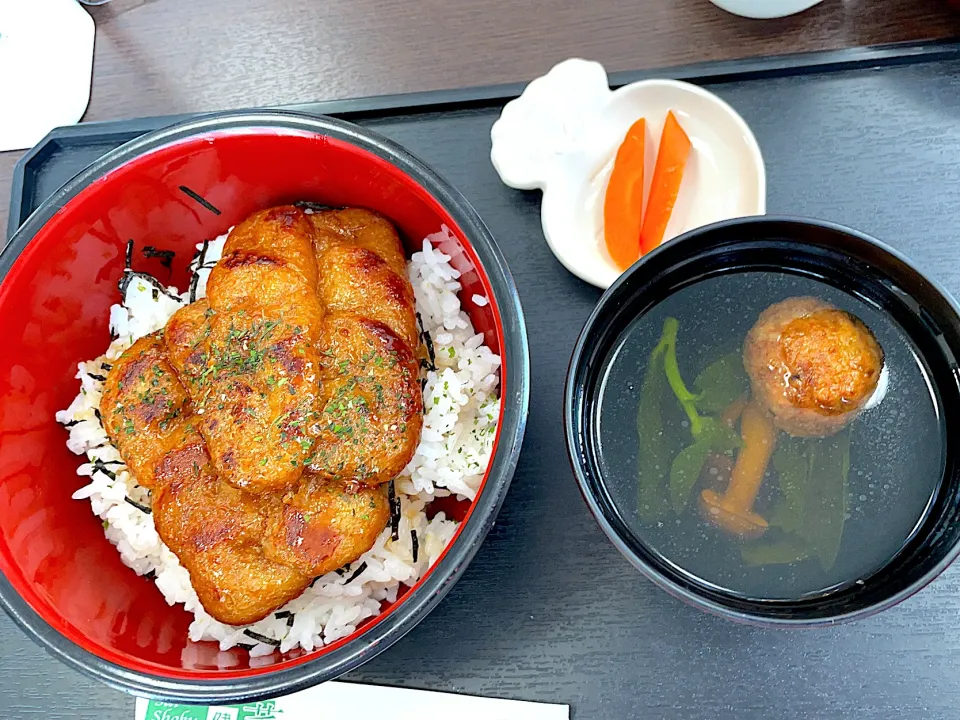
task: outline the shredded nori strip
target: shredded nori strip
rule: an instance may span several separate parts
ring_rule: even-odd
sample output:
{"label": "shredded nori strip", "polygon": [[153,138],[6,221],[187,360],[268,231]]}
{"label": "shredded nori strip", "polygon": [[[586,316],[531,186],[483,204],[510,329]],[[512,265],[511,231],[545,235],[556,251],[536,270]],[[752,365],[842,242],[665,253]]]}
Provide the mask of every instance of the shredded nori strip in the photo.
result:
{"label": "shredded nori strip", "polygon": [[163,294],[181,304],[182,299],[177,295],[169,291],[156,279],[148,274],[135,272],[127,270],[124,274],[119,283],[118,288],[122,297],[125,297],[126,292],[131,282],[135,279],[139,279],[154,287],[154,299],[159,297],[158,292]]}
{"label": "shredded nori strip", "polygon": [[341,208],[311,201],[300,200],[293,203],[293,205],[300,208],[314,210],[312,211],[317,212],[340,209]]}
{"label": "shredded nori strip", "polygon": [[291,616],[293,614],[289,611],[279,611],[274,614],[275,619],[283,619],[283,618]]}
{"label": "shredded nori strip", "polygon": [[154,570],[150,570],[142,576],[146,578],[147,579],[152,580],[156,578],[157,576],[156,572]]}
{"label": "shredded nori strip", "polygon": [[417,311],[416,315],[420,337],[427,350],[429,358],[429,366],[424,366],[431,370],[436,370],[435,359],[436,361],[435,351],[432,339],[429,333],[424,328],[421,314]]}
{"label": "shredded nori strip", "polygon": [[295,619],[295,615],[291,613],[287,618],[287,627],[292,627],[294,623]]}
{"label": "shredded nori strip", "polygon": [[320,576],[318,576],[313,579],[308,587],[310,587],[312,588],[320,578]]}
{"label": "shredded nori strip", "polygon": [[209,240],[205,239],[202,244],[201,248],[198,252],[196,258],[196,266],[191,278],[189,286],[189,302],[192,303],[196,301],[196,297],[199,280],[199,271],[204,265],[205,260],[209,245]]}
{"label": "shredded nori strip", "polygon": [[265,636],[249,629],[245,629],[244,634],[261,643],[277,646],[281,645],[280,640],[273,639]]}
{"label": "shredded nori strip", "polygon": [[93,379],[97,380],[101,382],[105,382],[106,381],[106,377],[102,375],[93,373],[88,373],[88,376]]}
{"label": "shredded nori strip", "polygon": [[104,461],[98,460],[95,462],[97,462],[105,466],[113,465],[117,465],[121,466],[125,464],[121,461]]}
{"label": "shredded nori strip", "polygon": [[150,507],[143,505],[135,501],[128,497],[124,497],[124,499],[127,503],[140,510],[146,514],[151,514],[152,510]]}
{"label": "shredded nori strip", "polygon": [[411,535],[412,553],[413,561],[415,564],[418,560],[419,552],[419,543],[418,536],[416,530],[411,530]]}
{"label": "shredded nori strip", "polygon": [[132,261],[133,255],[134,243],[133,239],[129,239],[126,244],[125,257],[125,269],[132,269]]}
{"label": "shredded nori strip", "polygon": [[105,363],[101,363],[101,369],[108,372],[112,370],[112,364]]}
{"label": "shredded nori strip", "polygon": [[94,413],[98,421],[100,421],[102,425],[102,417],[102,416],[98,408],[94,408]]}
{"label": "shredded nori strip", "polygon": [[216,215],[221,215],[221,211],[206,199],[185,185],[180,185],[179,189],[188,196],[200,204],[206,209]]}
{"label": "shredded nori strip", "polygon": [[236,646],[237,647],[247,651],[249,651],[253,649],[254,645],[243,643],[237,643]]}
{"label": "shredded nori strip", "polygon": [[172,270],[172,262],[176,255],[175,251],[169,250],[161,250],[149,245],[144,247],[141,251],[146,258],[156,258],[160,260],[160,264],[169,270]]}
{"label": "shredded nori strip", "polygon": [[367,569],[367,564],[364,560],[357,568],[345,582],[344,584],[349,584],[354,580]]}
{"label": "shredded nori strip", "polygon": [[346,572],[349,567],[349,563],[347,566],[341,568],[337,568],[335,571],[338,575],[342,577]]}
{"label": "shredded nori strip", "polygon": [[156,302],[159,298],[159,293],[158,289],[155,287],[153,288],[152,289],[152,299]]}
{"label": "shredded nori strip", "polygon": [[81,419],[75,419],[64,423],[65,428],[66,427],[72,427],[77,425],[81,422],[85,421]]}
{"label": "shredded nori strip", "polygon": [[395,490],[394,481],[390,481],[388,488],[389,505],[391,515],[390,519],[391,523],[391,537],[393,541],[399,541],[399,526],[401,509],[399,500]]}
{"label": "shredded nori strip", "polygon": [[107,476],[112,480],[116,480],[116,474],[112,471],[107,468],[105,463],[104,463],[98,459],[93,462],[94,468],[94,472],[99,472]]}

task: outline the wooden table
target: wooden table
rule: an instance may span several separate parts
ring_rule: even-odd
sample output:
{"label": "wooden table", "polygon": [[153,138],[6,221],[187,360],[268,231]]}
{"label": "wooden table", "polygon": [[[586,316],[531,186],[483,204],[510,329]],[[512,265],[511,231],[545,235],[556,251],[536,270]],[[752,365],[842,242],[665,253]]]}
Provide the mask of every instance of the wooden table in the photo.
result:
{"label": "wooden table", "polygon": [[[556,438],[528,431],[525,473],[515,479],[509,503],[485,546],[486,561],[474,564],[471,585],[483,604],[521,606],[509,628],[491,626],[492,617],[475,617],[475,605],[448,598],[417,632],[436,639],[437,657],[426,657],[410,637],[353,675],[353,679],[575,703],[588,717],[620,718],[628,708],[657,708],[656,716],[685,717],[771,717],[769,708],[782,707],[781,717],[814,718],[832,708],[834,717],[948,717],[960,690],[951,662],[956,656],[956,597],[960,589],[960,569],[955,569],[915,600],[868,623],[815,633],[769,634],[720,622],[680,605],[638,577],[608,545],[580,503],[572,482],[535,485],[561,457]],[[545,70],[556,60],[575,54],[601,59],[612,69],[667,66],[755,54],[809,50],[954,35],[954,17],[936,1],[828,1],[814,11],[794,19],[759,24],[726,16],[704,0],[649,0],[641,14],[638,0],[579,3],[544,0],[536,11],[519,0],[494,8],[493,2],[396,4],[381,0],[326,0],[321,4],[303,0],[118,0],[94,11],[100,25],[93,96],[87,118],[94,120],[525,80]],[[132,718],[132,700],[66,668],[29,642],[7,618],[0,616],[0,641],[6,653],[0,664],[0,718]],[[916,185],[904,185],[906,210],[885,195],[861,215],[843,216],[845,184],[876,192],[866,168],[846,184],[840,171],[852,162],[849,157],[832,158],[826,149],[801,164],[827,168],[837,184],[797,197],[772,184],[771,210],[810,212],[837,197],[828,214],[869,231],[910,234],[903,220],[927,201],[940,209],[952,206],[948,183],[931,199]],[[559,427],[559,381],[567,358],[555,348],[569,347],[583,318],[572,317],[551,327],[530,326],[539,372],[557,381],[536,395],[537,410]],[[531,587],[525,562],[556,562],[548,551],[566,540],[590,551],[568,558],[591,582],[526,602],[544,588]],[[520,285],[552,270],[570,296],[555,305],[578,303],[578,313],[595,300],[595,291],[570,279],[538,244],[539,254],[525,260],[511,256]],[[630,630],[613,639],[594,632],[586,595],[600,591],[618,600],[613,611]],[[543,511],[548,492],[570,509],[570,517],[536,538],[523,518]],[[590,694],[556,696],[553,679],[578,676]],[[928,270],[942,269],[955,292],[960,278],[948,256],[927,256]],[[0,195],[6,195],[16,153],[0,156]],[[430,18],[434,46],[414,46],[408,41]],[[800,159],[779,155],[783,177],[801,173]],[[957,223],[930,228],[944,248]],[[610,654],[622,659],[620,674],[611,677],[603,671]],[[947,113],[930,140],[946,137],[952,121]],[[530,553],[512,557],[506,550],[522,540]],[[450,179],[466,186],[471,180],[467,168]],[[955,97],[956,85],[946,83],[938,92]],[[925,172],[921,165],[910,165],[905,174]],[[683,669],[666,678],[658,668]],[[859,114],[835,120],[855,124]],[[669,628],[650,626],[670,617]]]}
{"label": "wooden table", "polygon": [[[98,25],[92,94],[86,121],[285,104],[331,99],[523,81],[541,74],[563,58],[579,56],[601,61],[611,70],[663,67],[746,57],[950,37],[960,31],[960,14],[950,10],[945,0],[829,0],[799,16],[771,21],[748,20],[727,14],[705,0],[485,0],[409,0],[118,0],[90,10]],[[12,168],[22,153],[0,153],[0,227],[5,227]]]}

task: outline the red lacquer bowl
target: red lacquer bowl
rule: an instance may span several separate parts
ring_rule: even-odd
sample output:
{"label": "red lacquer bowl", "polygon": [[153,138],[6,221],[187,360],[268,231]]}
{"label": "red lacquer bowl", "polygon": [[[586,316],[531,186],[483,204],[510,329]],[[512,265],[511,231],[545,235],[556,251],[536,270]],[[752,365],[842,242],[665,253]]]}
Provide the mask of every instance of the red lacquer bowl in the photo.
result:
{"label": "red lacquer bowl", "polygon": [[[467,201],[433,171],[392,142],[346,122],[287,113],[213,115],[149,134],[110,153],[62,187],[29,218],[0,255],[0,509],[0,603],[28,634],[65,662],[112,685],[138,694],[187,702],[235,702],[290,692],[340,675],[387,648],[420,621],[448,591],[478,549],[504,498],[519,455],[527,409],[529,362],[523,317],[513,281],[490,233]],[[177,252],[172,270],[139,256],[133,265],[184,289],[195,243],[221,234],[256,209],[299,200],[372,208],[396,223],[411,253],[424,237],[446,225],[457,240],[454,263],[462,273],[462,304],[491,347],[503,357],[501,385],[502,407],[494,454],[475,502],[448,504],[444,509],[462,523],[445,553],[416,586],[404,589],[396,602],[349,637],[314,652],[250,659],[244,649],[220,653],[216,643],[188,643],[189,615],[179,606],[169,607],[154,584],[124,566],[85,501],[73,501],[70,494],[85,482],[75,474],[81,459],[65,448],[66,432],[53,418],[77,394],[76,363],[100,355],[109,343],[108,308],[117,301],[127,240]],[[470,300],[476,294],[489,298],[489,305],[479,307]]]}

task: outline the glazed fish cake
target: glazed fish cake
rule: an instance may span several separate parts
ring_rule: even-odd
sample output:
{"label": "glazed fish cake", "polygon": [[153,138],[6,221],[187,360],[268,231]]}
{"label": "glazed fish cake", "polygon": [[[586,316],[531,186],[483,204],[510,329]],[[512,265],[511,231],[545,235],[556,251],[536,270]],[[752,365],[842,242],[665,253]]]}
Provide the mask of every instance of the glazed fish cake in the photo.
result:
{"label": "glazed fish cake", "polygon": [[236,227],[227,239],[222,258],[211,272],[207,287],[208,299],[179,310],[167,325],[165,336],[174,366],[190,392],[217,475],[232,485],[255,492],[281,490],[295,483],[313,449],[317,419],[320,410],[317,343],[323,314],[316,292],[317,266],[313,243],[313,227],[298,208],[283,207],[257,213]]}
{"label": "glazed fish cake", "polygon": [[214,313],[205,299],[184,306],[175,312],[161,331],[167,355],[172,366],[185,384],[196,384],[203,370],[201,359],[209,354],[210,338],[210,319]]}
{"label": "glazed fish cake", "polygon": [[114,364],[106,379],[100,405],[103,424],[109,436],[140,485],[149,488],[155,486],[154,469],[162,457],[173,448],[179,447],[192,419],[190,399],[167,358],[164,345],[159,333],[142,337],[128,348]]}
{"label": "glazed fish cake", "polygon": [[227,238],[221,258],[211,272],[207,284],[206,295],[211,307],[219,311],[240,311],[275,305],[278,312],[293,309],[296,300],[306,301],[316,313],[319,309],[317,301],[308,299],[317,285],[318,269],[314,244],[315,231],[307,216],[299,209],[292,206],[281,206],[253,214],[234,228]]}
{"label": "glazed fish cake", "polygon": [[311,288],[316,286],[318,272],[314,244],[315,231],[312,224],[301,209],[291,206],[280,206],[253,214],[232,229],[226,241],[221,258],[209,276],[206,294],[211,305],[219,309],[244,305],[249,302],[273,302],[282,300],[287,291],[283,283],[273,282],[274,275],[282,274],[285,281]]}
{"label": "glazed fish cake", "polygon": [[362,248],[373,252],[386,262],[389,267],[401,277],[407,277],[407,263],[403,247],[397,231],[391,222],[379,214],[369,210],[358,208],[345,208],[345,209],[321,211],[308,216],[316,231],[315,246],[319,256],[334,246],[345,244]]}
{"label": "glazed fish cake", "polygon": [[309,216],[317,231],[316,245],[320,274],[319,295],[328,312],[319,346],[321,351],[323,398],[319,438],[311,464],[311,471],[328,478],[350,478],[369,483],[383,483],[395,477],[411,459],[420,438],[423,411],[416,359],[412,351],[420,347],[412,288],[406,275],[406,264],[400,239],[391,223],[375,213],[360,208],[320,212]]}
{"label": "glazed fish cake", "polygon": [[314,446],[319,405],[317,349],[301,341],[296,331],[278,321],[250,315],[244,320],[216,313],[196,303],[177,312],[168,324],[165,334],[174,366],[178,369],[193,397],[200,428],[211,450],[218,475],[235,486],[257,492],[284,488],[296,482]]}
{"label": "glazed fish cake", "polygon": [[352,562],[370,549],[389,520],[390,514],[389,502],[384,488],[364,486],[354,482],[334,481],[305,475],[298,491],[287,499],[280,510],[272,514],[269,520],[264,548],[268,557],[310,577],[323,575]]}
{"label": "glazed fish cake", "polygon": [[319,436],[310,470],[326,478],[352,479],[369,484],[383,483],[393,479],[412,458],[421,437],[423,409],[417,362],[408,346],[385,325],[369,318],[340,313],[327,316],[321,341],[321,381],[323,401],[319,424]]}
{"label": "glazed fish cake", "polygon": [[351,313],[371,318],[384,324],[405,342],[409,348],[418,348],[419,336],[416,318],[413,292],[408,279],[392,270],[387,261],[371,250],[351,245],[332,246],[319,257],[320,277],[320,300],[329,312]]}
{"label": "glazed fish cake", "polygon": [[104,426],[138,483],[152,490],[152,509],[157,532],[191,575],[191,582],[206,610],[220,622],[243,625],[260,619],[301,592],[309,580],[292,570],[265,559],[259,547],[263,536],[265,506],[270,498],[258,499],[224,484],[215,476],[187,394],[167,358],[165,346],[158,334],[142,337],[117,360],[107,378],[101,403]]}
{"label": "glazed fish cake", "polygon": [[189,572],[192,584],[205,610],[218,621],[233,625],[242,625],[256,622],[301,593],[311,579],[292,568],[265,557],[262,545],[270,513],[279,511],[281,505],[275,494],[254,496],[220,481],[213,472],[201,437],[197,433],[193,442],[168,454],[157,468],[157,486],[153,496],[153,515],[158,534]]}

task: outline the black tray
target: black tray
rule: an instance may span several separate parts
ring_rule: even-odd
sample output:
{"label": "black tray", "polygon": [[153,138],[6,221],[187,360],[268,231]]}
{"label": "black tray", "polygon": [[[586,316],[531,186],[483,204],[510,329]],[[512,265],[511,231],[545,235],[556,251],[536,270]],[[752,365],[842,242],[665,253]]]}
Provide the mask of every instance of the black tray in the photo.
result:
{"label": "black tray", "polygon": [[[518,471],[499,519],[467,572],[445,601],[409,636],[346,679],[572,704],[575,718],[681,717],[685,718],[960,717],[960,571],[953,569],[918,596],[874,618],[833,629],[799,632],[763,630],[729,623],[688,608],[642,579],[605,539],[580,498],[564,451],[561,421],[563,379],[577,333],[600,293],[567,273],[551,255],[540,233],[538,193],[521,193],[502,186],[489,161],[489,130],[503,102],[521,88],[499,88],[310,105],[299,109],[342,115],[395,139],[439,170],[473,203],[499,241],[514,274],[527,315],[534,373],[529,425]],[[812,55],[662,72],[702,83],[732,104],[753,128],[767,163],[769,213],[815,216],[851,225],[902,249],[957,296],[960,289],[960,46],[938,44]],[[0,642],[9,661],[0,664],[0,693],[26,712],[71,719],[79,706],[102,720],[128,720],[132,713],[128,699],[51,661],[5,618],[0,619]],[[14,180],[11,228],[76,171],[116,145],[176,118],[158,118],[58,129],[19,163]],[[615,74],[619,84],[651,74]]]}

